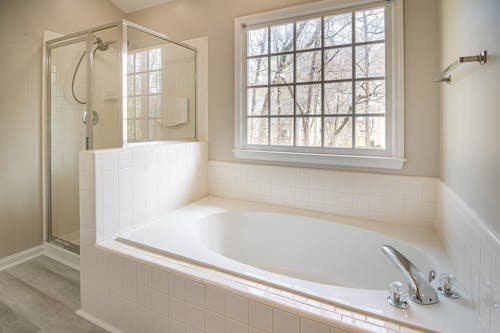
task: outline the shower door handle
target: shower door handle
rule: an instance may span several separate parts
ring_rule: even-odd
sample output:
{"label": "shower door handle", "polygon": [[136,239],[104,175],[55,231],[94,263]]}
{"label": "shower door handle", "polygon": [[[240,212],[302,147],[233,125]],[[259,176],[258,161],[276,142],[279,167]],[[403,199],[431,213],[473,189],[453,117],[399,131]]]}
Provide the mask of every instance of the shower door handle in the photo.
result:
{"label": "shower door handle", "polygon": [[[99,115],[94,109],[92,112],[92,126],[94,126],[98,123],[99,119]],[[83,124],[87,125],[88,115],[87,111],[86,111],[82,113],[82,120]]]}

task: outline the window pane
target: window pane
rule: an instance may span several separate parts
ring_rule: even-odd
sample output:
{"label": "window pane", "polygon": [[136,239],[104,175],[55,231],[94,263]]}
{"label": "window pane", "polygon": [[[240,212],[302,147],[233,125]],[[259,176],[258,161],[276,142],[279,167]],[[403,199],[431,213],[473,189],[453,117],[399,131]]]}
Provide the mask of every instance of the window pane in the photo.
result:
{"label": "window pane", "polygon": [[321,51],[315,51],[311,52],[296,53],[297,60],[296,71],[297,71],[296,78],[296,82],[300,82],[321,81]]}
{"label": "window pane", "polygon": [[293,23],[284,24],[275,26],[271,26],[271,53],[279,53],[293,51],[293,32],[294,34],[293,27]]}
{"label": "window pane", "polygon": [[268,145],[268,118],[247,118],[247,140],[248,144],[263,145]]}
{"label": "window pane", "polygon": [[385,26],[384,21],[384,8],[377,8],[363,11],[359,11],[355,13],[356,42],[364,42],[373,41],[384,40],[385,36],[384,35]]}
{"label": "window pane", "polygon": [[135,95],[135,75],[131,75],[127,77],[127,93],[129,96],[134,95]]}
{"label": "window pane", "polygon": [[335,80],[348,79],[352,78],[352,47],[346,48],[341,48],[325,50],[325,69],[324,67],[325,75],[325,80]]}
{"label": "window pane", "polygon": [[127,137],[128,141],[135,141],[135,120],[128,120],[127,123]]}
{"label": "window pane", "polygon": [[278,87],[271,87],[271,115],[293,115],[294,109],[293,86],[280,86]]}
{"label": "window pane", "polygon": [[333,46],[347,44],[352,44],[352,13],[347,13],[345,14],[337,15],[324,18],[324,26],[325,32],[324,42],[325,46]]}
{"label": "window pane", "polygon": [[352,148],[352,117],[326,117],[325,120],[325,129],[324,127],[325,135],[324,143],[325,147],[350,148]]}
{"label": "window pane", "polygon": [[287,55],[271,56],[271,82],[274,84],[278,84],[293,83],[294,69],[294,63],[293,65],[294,58],[292,53]]}
{"label": "window pane", "polygon": [[149,136],[149,124],[147,119],[145,120],[140,119],[142,120],[136,120],[135,132],[135,136],[137,141],[144,141],[148,140]]}
{"label": "window pane", "polygon": [[296,22],[296,46],[297,50],[301,50],[321,47],[321,40],[322,36],[321,31],[321,19],[319,18],[307,20]]}
{"label": "window pane", "polygon": [[147,98],[146,96],[142,96],[140,97],[136,97],[135,101],[136,111],[135,117],[138,118],[142,118],[147,117],[148,113],[147,106]]}
{"label": "window pane", "polygon": [[139,74],[135,75],[135,94],[138,95],[146,94],[147,92],[147,85],[148,87],[147,78],[147,73],[142,73],[144,74]]}
{"label": "window pane", "polygon": [[271,145],[286,145],[290,146],[293,145],[293,120],[292,116],[287,118],[271,118]]}
{"label": "window pane", "polygon": [[247,91],[247,115],[268,115],[268,88],[266,87],[264,88],[249,88]]}
{"label": "window pane", "polygon": [[262,57],[260,58],[256,58],[248,59],[248,68],[247,75],[248,85],[263,85],[268,84],[268,57]]}
{"label": "window pane", "polygon": [[149,93],[161,93],[161,72],[157,71],[158,72],[150,72],[149,77]]}
{"label": "window pane", "polygon": [[134,61],[134,54],[128,54],[127,71],[129,73],[133,73],[134,71],[135,66]]}
{"label": "window pane", "polygon": [[151,95],[153,96],[149,96],[149,107],[150,117],[160,117],[161,115],[161,95]]}
{"label": "window pane", "polygon": [[296,120],[296,146],[321,146],[321,117],[297,117]]}
{"label": "window pane", "polygon": [[297,109],[297,115],[306,115],[321,114],[321,85],[317,84],[315,85],[300,85],[296,86],[296,93],[297,99],[296,103]]}
{"label": "window pane", "polygon": [[381,43],[382,44],[375,44],[359,46],[356,46],[356,77],[385,77],[385,44]]}
{"label": "window pane", "polygon": [[381,149],[385,148],[385,117],[356,117],[356,131],[355,142],[356,148],[376,148]]}
{"label": "window pane", "polygon": [[385,113],[385,80],[372,80],[370,81],[358,81],[356,84],[356,113]]}
{"label": "window pane", "polygon": [[141,51],[143,52],[139,52],[135,53],[135,71],[138,72],[142,72],[147,70],[147,51]]}
{"label": "window pane", "polygon": [[157,48],[159,49],[153,49],[149,51],[149,70],[156,70],[161,68],[161,49]]}
{"label": "window pane", "polygon": [[324,85],[325,101],[325,114],[331,114],[352,113],[352,82],[341,82],[339,83],[327,83]]}
{"label": "window pane", "polygon": [[268,27],[253,30],[249,30],[247,36],[247,41],[248,55],[251,56],[259,55],[263,55],[268,53]]}
{"label": "window pane", "polygon": [[135,118],[135,98],[132,97],[132,98],[129,97],[127,101],[127,117],[130,118]]}

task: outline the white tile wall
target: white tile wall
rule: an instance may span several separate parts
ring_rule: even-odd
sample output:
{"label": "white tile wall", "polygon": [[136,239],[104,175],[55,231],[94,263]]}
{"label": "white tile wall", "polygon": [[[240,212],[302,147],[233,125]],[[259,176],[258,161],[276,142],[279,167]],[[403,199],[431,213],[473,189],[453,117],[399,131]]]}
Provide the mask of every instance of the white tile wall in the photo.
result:
{"label": "white tile wall", "polygon": [[431,228],[435,227],[436,207],[436,178],[359,173],[338,171],[289,167],[231,163],[216,161],[209,161],[209,192],[214,195],[244,200],[263,202],[342,215],[352,216],[385,222],[408,224]]}
{"label": "white tile wall", "polygon": [[[252,287],[253,293],[249,293],[249,286],[229,280],[221,283],[222,276],[173,259],[161,257],[111,241],[117,248],[103,246],[121,230],[126,230],[152,221],[162,214],[206,195],[207,169],[206,145],[202,143],[192,143],[106,151],[82,152],[80,156],[80,171],[88,181],[80,187],[81,225],[82,240],[81,253],[81,275],[82,311],[116,328],[117,332],[224,333],[316,333],[381,332],[390,333],[404,331],[398,325],[378,320],[377,325],[364,322],[364,326],[354,324],[342,326],[341,318],[351,318],[352,312],[339,314],[333,306],[327,310],[307,304],[302,304],[290,298],[274,294],[270,297],[263,296],[263,291]],[[318,180],[316,172],[303,171],[306,177],[299,180],[297,190],[311,191],[303,194],[307,202],[312,203],[309,194],[314,196]],[[327,188],[340,195],[351,188],[364,188],[358,195],[378,193],[374,182],[369,190],[362,186],[340,182],[339,186],[329,183]],[[283,177],[279,186],[290,187],[292,180]],[[409,190],[407,195],[421,198],[422,192],[411,194]],[[328,314],[328,319],[317,317],[321,314]],[[195,274],[201,274],[210,278],[201,278]]]}
{"label": "white tile wall", "polygon": [[455,193],[443,183],[438,182],[438,210],[437,229],[443,244],[457,272],[457,277],[461,285],[473,302],[482,324],[486,331],[492,333],[500,333],[500,237]]}
{"label": "white tile wall", "polygon": [[[94,236],[97,242],[114,237],[119,233],[152,222],[167,212],[199,199],[207,195],[207,148],[206,143],[200,142],[165,144],[143,147],[85,152],[81,154],[81,178],[95,183],[82,185],[80,190],[84,200],[91,200],[94,195],[95,213],[96,223],[81,223],[86,228],[95,229],[96,233],[84,233],[91,236],[89,244],[93,244]],[[93,216],[88,216],[88,210],[83,210],[82,219],[88,222]],[[81,201],[81,205],[89,205],[90,203]],[[91,170],[84,170],[91,166]],[[89,188],[96,188],[94,192]]]}

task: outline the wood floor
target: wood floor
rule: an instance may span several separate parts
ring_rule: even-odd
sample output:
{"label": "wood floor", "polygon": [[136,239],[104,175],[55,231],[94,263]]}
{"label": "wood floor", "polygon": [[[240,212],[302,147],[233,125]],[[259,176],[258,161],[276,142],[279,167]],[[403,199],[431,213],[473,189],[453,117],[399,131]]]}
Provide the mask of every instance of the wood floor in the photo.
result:
{"label": "wood floor", "polygon": [[79,272],[69,267],[59,263],[45,256],[40,256],[0,272],[0,333],[33,333],[37,332],[44,333],[102,333],[107,332],[76,315],[75,311],[80,308]]}

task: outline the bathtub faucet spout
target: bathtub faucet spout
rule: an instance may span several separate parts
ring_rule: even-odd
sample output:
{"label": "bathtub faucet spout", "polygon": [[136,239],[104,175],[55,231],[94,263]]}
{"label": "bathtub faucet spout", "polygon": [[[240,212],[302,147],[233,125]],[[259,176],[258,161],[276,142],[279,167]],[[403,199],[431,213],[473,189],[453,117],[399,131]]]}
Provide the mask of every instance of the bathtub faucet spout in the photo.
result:
{"label": "bathtub faucet spout", "polygon": [[425,305],[437,303],[439,301],[437,292],[427,281],[422,272],[408,259],[401,253],[394,248],[388,245],[383,245],[381,248],[383,253],[389,258],[402,274],[409,286],[409,292],[411,300],[416,303]]}

